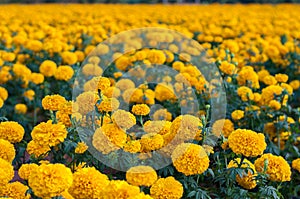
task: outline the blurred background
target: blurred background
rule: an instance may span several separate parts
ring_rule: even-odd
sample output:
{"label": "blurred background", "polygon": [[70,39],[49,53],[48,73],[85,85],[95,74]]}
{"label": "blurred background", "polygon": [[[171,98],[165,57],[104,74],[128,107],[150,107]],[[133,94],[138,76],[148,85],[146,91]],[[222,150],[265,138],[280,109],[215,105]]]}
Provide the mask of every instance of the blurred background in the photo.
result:
{"label": "blurred background", "polygon": [[149,3],[151,4],[156,3],[162,3],[166,4],[168,3],[172,4],[177,3],[189,3],[187,4],[194,3],[200,3],[204,4],[211,3],[300,3],[300,0],[0,0],[0,4],[13,3],[128,3],[126,4]]}

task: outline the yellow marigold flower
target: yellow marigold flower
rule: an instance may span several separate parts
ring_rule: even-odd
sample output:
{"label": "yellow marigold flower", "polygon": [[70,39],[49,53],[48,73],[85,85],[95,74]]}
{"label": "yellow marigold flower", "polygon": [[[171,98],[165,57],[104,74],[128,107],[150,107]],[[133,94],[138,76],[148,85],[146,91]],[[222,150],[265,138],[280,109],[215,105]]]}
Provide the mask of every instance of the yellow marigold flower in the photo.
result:
{"label": "yellow marigold flower", "polygon": [[254,98],[254,96],[252,91],[249,87],[243,86],[239,87],[237,90],[237,94],[241,97],[242,101],[244,101],[253,100]]}
{"label": "yellow marigold flower", "polygon": [[10,143],[10,142],[6,140],[0,139],[0,158],[1,158],[11,163],[14,159],[16,154],[15,150],[14,145]]}
{"label": "yellow marigold flower", "polygon": [[18,171],[18,174],[22,179],[27,180],[28,180],[29,176],[30,176],[32,171],[35,170],[37,170],[38,166],[37,164],[32,163],[30,164],[22,164]]}
{"label": "yellow marigold flower", "polygon": [[[256,183],[255,178],[254,180],[256,173],[255,167],[249,160],[245,159],[244,159],[242,164],[241,167],[241,168],[245,168],[252,169],[252,171],[249,170],[247,173],[245,171],[242,177],[238,175],[236,175],[236,180],[240,186],[241,186],[246,189],[251,189],[255,188],[257,184]],[[237,168],[239,163],[240,165],[241,163],[241,159],[239,158],[234,159],[236,160],[231,160],[228,165],[227,167],[230,168]]]}
{"label": "yellow marigold flower", "polygon": [[253,93],[254,98],[253,99],[254,102],[259,102],[261,99],[261,94],[259,93]]}
{"label": "yellow marigold flower", "polygon": [[26,114],[27,110],[27,108],[26,104],[16,104],[14,108],[16,113],[21,114]]}
{"label": "yellow marigold flower", "polygon": [[59,95],[49,95],[45,96],[42,100],[42,105],[45,110],[49,110],[56,111],[58,110],[60,105],[67,102],[65,98],[63,96]]}
{"label": "yellow marigold flower", "polygon": [[298,90],[300,86],[300,81],[298,80],[294,80],[289,83],[289,84],[293,89],[294,90]]}
{"label": "yellow marigold flower", "polygon": [[[96,129],[96,130],[93,136],[93,142],[92,140],[93,145],[96,149],[104,154],[107,154],[111,152],[119,149],[119,147],[111,141],[108,135],[107,136],[105,132],[103,129],[104,124],[101,128]],[[120,135],[122,135],[121,133],[124,133],[123,135],[123,136],[118,137],[117,135],[113,136],[117,139],[118,139],[119,143],[121,142],[121,144],[126,142],[126,134],[124,132],[121,132]],[[110,133],[112,133],[112,131],[107,132]],[[120,132],[119,130],[118,132]],[[125,134],[125,137],[124,135]]]}
{"label": "yellow marigold flower", "polygon": [[267,105],[270,101],[274,99],[274,95],[279,95],[281,94],[283,90],[282,87],[281,87],[277,85],[273,85],[269,86],[263,89],[262,90],[261,98],[262,104]]}
{"label": "yellow marigold flower", "polygon": [[141,148],[141,144],[139,140],[129,140],[131,141],[127,141],[124,145],[123,147],[124,151],[131,153],[135,153],[140,152]]}
{"label": "yellow marigold flower", "polygon": [[148,59],[151,63],[156,64],[163,64],[166,60],[166,56],[164,52],[160,50],[153,49],[149,51],[148,54]]}
{"label": "yellow marigold flower", "polygon": [[259,81],[263,82],[264,78],[269,75],[270,75],[269,71],[264,69],[261,70],[257,72],[259,79]]}
{"label": "yellow marigold flower", "polygon": [[289,77],[287,76],[289,75],[278,73],[280,74],[276,74],[275,77],[275,78],[277,81],[282,83],[283,81],[283,83],[287,82]]}
{"label": "yellow marigold flower", "polygon": [[183,67],[184,69],[184,63],[180,61],[175,61],[174,63],[173,61],[172,68],[178,71],[180,71]]}
{"label": "yellow marigold flower", "polygon": [[27,144],[26,152],[27,151],[29,155],[35,155],[33,156],[38,157],[44,154],[46,154],[51,150],[49,146],[47,145],[41,145],[33,140],[31,141]]}
{"label": "yellow marigold flower", "polygon": [[154,199],[149,195],[147,195],[143,192],[139,193],[140,194],[133,196],[127,198],[129,199]]}
{"label": "yellow marigold flower", "polygon": [[8,92],[5,88],[0,86],[0,99],[4,100],[3,101],[7,100],[8,96]]}
{"label": "yellow marigold flower", "polygon": [[66,52],[62,52],[61,57],[62,55],[63,63],[70,65],[72,65],[76,63],[78,59],[76,54],[74,52],[64,51]]}
{"label": "yellow marigold flower", "polygon": [[122,199],[126,199],[130,197],[138,195],[140,192],[140,191],[139,187],[131,185],[129,185],[126,181],[120,180],[112,180],[114,181],[110,181],[108,185],[104,188],[102,194],[101,193],[102,198],[111,199],[117,199],[115,198]]}
{"label": "yellow marigold flower", "polygon": [[178,145],[174,151],[173,152],[171,157],[172,157],[173,164],[177,170],[177,171],[181,172],[187,176],[191,175],[200,174],[201,174],[207,170],[209,166],[209,159],[203,147],[199,145],[188,143],[183,143],[179,145]]}
{"label": "yellow marigold flower", "polygon": [[94,110],[95,109],[95,105],[99,97],[96,92],[88,91],[89,92],[84,92],[79,95],[76,99],[76,101],[79,107],[79,113],[83,115],[87,114],[89,112]]}
{"label": "yellow marigold flower", "polygon": [[40,73],[31,73],[30,77],[30,81],[34,83],[35,84],[40,84],[44,82],[44,75]]}
{"label": "yellow marigold flower", "polygon": [[57,67],[56,63],[50,60],[46,60],[42,62],[39,68],[40,73],[44,75],[46,77],[50,77],[54,75],[57,69]]}
{"label": "yellow marigold flower", "polygon": [[117,81],[115,86],[121,90],[122,91],[126,91],[124,90],[135,88],[135,84],[132,80],[128,79],[119,79],[121,80]]}
{"label": "yellow marigold flower", "polygon": [[132,108],[132,113],[136,115],[139,115],[144,116],[149,114],[150,113],[150,109],[148,105],[144,104],[136,104],[138,105],[134,105]]}
{"label": "yellow marigold flower", "polygon": [[131,128],[132,126],[136,124],[136,119],[134,115],[129,112],[128,112],[124,110],[116,110],[112,115],[112,120],[115,124],[121,128],[126,130],[127,129]]}
{"label": "yellow marigold flower", "polygon": [[253,67],[249,66],[244,66],[238,73],[237,80],[239,85],[245,85],[252,88],[258,88],[260,87],[258,79],[258,76],[254,70]]}
{"label": "yellow marigold flower", "polygon": [[25,97],[31,101],[33,100],[35,96],[35,92],[32,90],[28,90],[24,92],[23,95]]}
{"label": "yellow marigold flower", "polygon": [[157,179],[157,174],[155,170],[152,167],[148,166],[144,166],[143,165],[139,166],[131,167],[126,173],[126,181],[130,184],[136,186],[146,186],[148,187],[152,185]]}
{"label": "yellow marigold flower", "polygon": [[0,192],[1,196],[10,197],[14,199],[29,199],[31,198],[30,194],[26,193],[29,188],[29,187],[21,183],[16,181],[17,182],[13,182],[6,185],[4,187],[1,192],[1,189]]}
{"label": "yellow marigold flower", "polygon": [[99,103],[101,104],[96,104],[98,111],[103,112],[111,112],[118,109],[120,104],[121,103],[117,100],[119,99],[113,98],[105,98]]}
{"label": "yellow marigold flower", "polygon": [[103,71],[102,68],[95,64],[85,64],[82,68],[82,73],[86,76],[98,76],[102,75]]}
{"label": "yellow marigold flower", "polygon": [[67,101],[64,103],[59,104],[58,109],[60,112],[65,114],[70,115],[73,113],[78,111],[78,104],[72,101]]}
{"label": "yellow marigold flower", "polygon": [[97,170],[93,167],[89,167],[85,168],[79,169],[73,174],[73,183],[71,187],[69,189],[69,193],[75,198],[81,199],[92,198],[100,198],[100,193],[101,195],[102,191],[109,183],[108,177]]}
{"label": "yellow marigold flower", "polygon": [[150,191],[150,195],[155,199],[162,199],[166,198],[167,195],[168,197],[169,198],[175,199],[179,199],[182,197],[183,193],[183,187],[181,183],[174,178],[174,177],[171,176],[166,178],[161,178],[159,179],[151,186]]}
{"label": "yellow marigold flower", "polygon": [[292,95],[293,93],[293,89],[290,85],[285,83],[281,83],[280,86],[287,91],[289,95]]}
{"label": "yellow marigold flower", "polygon": [[67,127],[70,127],[72,125],[71,120],[69,115],[60,111],[57,111],[56,113],[56,117],[57,121],[62,123],[63,124]]}
{"label": "yellow marigold flower", "polygon": [[152,116],[153,118],[153,120],[162,120],[171,121],[172,119],[172,114],[170,112],[169,113],[167,109],[160,109],[156,111],[155,111]]}
{"label": "yellow marigold flower", "polygon": [[1,66],[0,73],[0,83],[3,84],[10,80],[11,78],[12,80],[12,75],[10,73],[11,68],[7,66],[3,66],[2,68]]}
{"label": "yellow marigold flower", "polygon": [[97,79],[96,77],[97,83],[97,88],[101,90],[102,91],[103,91],[110,87],[111,83],[109,79],[110,78],[102,77],[98,77]]}
{"label": "yellow marigold flower", "polygon": [[118,98],[121,94],[121,92],[119,88],[112,86],[108,88],[103,91],[103,95],[109,98],[113,98],[111,97]]}
{"label": "yellow marigold flower", "polygon": [[265,77],[264,76],[263,82],[267,85],[273,85],[277,84],[277,81],[274,76],[270,75],[269,75]]}
{"label": "yellow marigold flower", "polygon": [[64,165],[62,164],[41,164],[37,169],[32,171],[30,177],[29,175],[28,183],[32,190],[35,195],[42,198],[59,196],[63,192],[71,187],[73,180],[72,174],[71,170]]}
{"label": "yellow marigold flower", "polygon": [[163,137],[159,134],[153,133],[150,133],[143,135],[140,140],[141,146],[142,146],[142,150],[143,152],[147,152],[159,149],[164,145],[164,141]]}
{"label": "yellow marigold flower", "polygon": [[26,44],[26,49],[27,47],[30,51],[31,50],[35,52],[38,52],[42,50],[43,44],[41,41],[37,40],[29,40]]}
{"label": "yellow marigold flower", "polygon": [[171,135],[175,136],[176,134],[176,139],[178,140],[182,140],[184,141],[194,139],[201,131],[202,123],[200,119],[194,116],[190,115],[186,114],[188,115],[183,115],[179,116],[174,119],[170,128],[170,131]]}
{"label": "yellow marigold flower", "polygon": [[234,124],[230,121],[232,120],[226,119],[220,119],[222,120],[218,120],[213,124],[212,129],[212,131],[215,135],[219,136],[221,132],[226,138],[232,133],[230,132],[234,131]]}
{"label": "yellow marigold flower", "polygon": [[290,181],[291,179],[291,169],[288,163],[283,157],[274,155],[269,153],[270,154],[265,154],[256,160],[254,164],[257,171],[259,172],[263,172],[264,170],[265,161],[267,161],[266,175],[267,174],[268,174],[271,181],[280,181],[278,182]]}
{"label": "yellow marigold flower", "polygon": [[2,108],[4,104],[4,102],[0,97],[0,108]]}
{"label": "yellow marigold flower", "polygon": [[78,143],[75,149],[75,153],[79,154],[83,154],[88,148],[88,146],[83,142],[78,142]]}
{"label": "yellow marigold flower", "polygon": [[176,98],[176,94],[175,96],[174,90],[172,85],[168,85],[163,83],[159,83],[155,88],[155,97],[158,101],[163,102],[161,101],[171,100],[175,100]]}
{"label": "yellow marigold flower", "polygon": [[20,142],[23,138],[25,132],[23,127],[19,124],[17,122],[11,121],[7,121],[5,122],[1,122],[0,125],[0,139],[8,140],[11,143],[15,143]]}
{"label": "yellow marigold flower", "polygon": [[279,102],[276,100],[271,100],[269,103],[269,107],[274,108],[272,109],[278,110],[282,107],[281,106],[280,102]]}
{"label": "yellow marigold flower", "polygon": [[64,140],[67,136],[67,132],[68,133],[65,126],[61,123],[56,124],[52,124],[52,120],[48,120],[47,122],[43,122],[34,127],[31,133],[32,139],[37,143],[40,145],[55,146],[60,143],[64,141]]}
{"label": "yellow marigold flower", "polygon": [[84,61],[85,57],[85,56],[84,52],[78,50],[74,52],[76,54],[78,61],[79,62],[80,62]]}
{"label": "yellow marigold flower", "polygon": [[0,186],[3,186],[7,184],[14,176],[14,171],[13,167],[10,163],[5,160],[1,158],[0,159]]}
{"label": "yellow marigold flower", "polygon": [[239,120],[243,118],[244,116],[244,111],[240,110],[236,110],[232,112],[231,115],[232,119],[235,120]]}
{"label": "yellow marigold flower", "polygon": [[267,145],[265,141],[265,136],[261,133],[257,133],[251,130],[243,129],[237,129],[230,134],[228,138],[229,146],[234,153],[237,154],[241,154],[247,157],[255,157],[262,154],[266,148]]}
{"label": "yellow marigold flower", "polygon": [[59,80],[68,81],[73,77],[74,73],[74,72],[73,68],[67,65],[61,65],[63,66],[59,66],[56,71],[54,76],[55,78],[55,79]]}
{"label": "yellow marigold flower", "polygon": [[223,61],[219,67],[222,72],[228,75],[232,75],[234,74],[236,69],[235,65],[227,62],[228,61]]}
{"label": "yellow marigold flower", "polygon": [[5,61],[11,62],[15,60],[16,57],[14,53],[12,52],[4,52],[2,55],[2,59]]}
{"label": "yellow marigold flower", "polygon": [[298,158],[292,161],[292,168],[298,171],[299,173],[300,171],[300,158]]}
{"label": "yellow marigold flower", "polygon": [[144,127],[145,132],[150,133],[155,133],[163,135],[169,133],[171,125],[172,125],[172,122],[161,120],[159,121],[149,121],[145,122]]}
{"label": "yellow marigold flower", "polygon": [[221,146],[222,149],[225,150],[229,149],[229,145],[228,141],[224,141]]}

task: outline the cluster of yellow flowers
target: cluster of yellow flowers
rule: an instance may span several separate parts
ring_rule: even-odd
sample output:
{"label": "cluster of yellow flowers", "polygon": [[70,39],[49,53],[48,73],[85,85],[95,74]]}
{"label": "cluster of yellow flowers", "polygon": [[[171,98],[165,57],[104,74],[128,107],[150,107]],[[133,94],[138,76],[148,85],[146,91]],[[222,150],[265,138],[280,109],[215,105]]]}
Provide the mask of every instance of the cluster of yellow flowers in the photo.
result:
{"label": "cluster of yellow flowers", "polygon": [[[241,175],[233,175],[232,187],[224,187],[234,191],[238,188],[251,192],[248,198],[256,198],[264,186],[289,181],[293,186],[299,184],[300,161],[298,149],[300,144],[299,124],[300,58],[299,7],[288,5],[207,5],[203,6],[153,5],[49,5],[31,6],[1,5],[0,22],[0,197],[13,198],[43,198],[60,197],[68,199],[78,198],[109,199],[143,199],[186,198],[205,193],[201,188],[204,183],[208,193],[223,198],[231,197],[210,182],[222,183],[222,174],[230,181],[230,171],[242,171]],[[117,157],[122,151],[127,165],[123,172],[105,166],[90,154],[109,157],[109,164],[123,164]],[[157,157],[170,160],[171,167],[157,172],[149,162],[160,163]],[[286,194],[298,192],[283,184]],[[163,29],[150,28],[139,33],[141,27],[158,27]],[[227,103],[222,100],[223,88],[227,96]],[[223,107],[209,106],[215,102],[221,103]],[[267,179],[259,181],[265,174]],[[132,29],[136,31],[123,32]]]}

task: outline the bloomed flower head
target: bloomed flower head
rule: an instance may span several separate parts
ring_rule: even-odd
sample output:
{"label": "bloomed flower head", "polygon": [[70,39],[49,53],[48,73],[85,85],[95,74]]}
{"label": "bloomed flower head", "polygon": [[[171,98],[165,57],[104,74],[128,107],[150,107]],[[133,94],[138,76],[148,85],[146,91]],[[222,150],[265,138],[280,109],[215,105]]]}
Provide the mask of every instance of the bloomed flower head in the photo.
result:
{"label": "bloomed flower head", "polygon": [[144,104],[136,104],[138,105],[134,105],[132,108],[132,113],[136,115],[144,116],[149,114],[150,113],[150,109],[148,105]]}
{"label": "bloomed flower head", "polygon": [[126,173],[126,179],[129,184],[136,186],[151,186],[157,179],[157,174],[155,170],[152,167],[148,166],[144,166],[143,165],[139,166],[131,167]]}
{"label": "bloomed flower head", "polygon": [[18,123],[13,121],[8,121],[4,122],[1,122],[0,125],[0,139],[4,139],[9,141],[11,143],[15,143],[20,142],[23,138],[25,131],[23,127]]}
{"label": "bloomed flower head", "polygon": [[3,186],[7,184],[14,176],[14,170],[12,165],[7,161],[1,158],[0,159],[0,186]]}
{"label": "bloomed flower head", "polygon": [[67,102],[65,98],[63,96],[59,95],[49,95],[45,96],[42,100],[42,105],[45,110],[49,110],[56,111],[58,110],[60,105],[65,103]]}
{"label": "bloomed flower head", "polygon": [[179,199],[182,197],[183,193],[183,187],[181,183],[174,178],[174,177],[171,176],[166,178],[161,178],[156,181],[151,187],[150,190],[150,194],[154,199],[158,199],[165,198],[167,195],[168,197],[169,198],[175,199]]}
{"label": "bloomed flower head", "polygon": [[6,140],[0,139],[0,158],[1,158],[11,163],[12,163],[13,159],[14,160],[16,152],[15,151],[14,145],[9,142]]}
{"label": "bloomed flower head", "polygon": [[112,115],[112,120],[115,124],[121,128],[126,130],[127,129],[131,128],[132,126],[136,124],[136,119],[134,115],[129,112],[128,112],[124,110],[116,110]]}

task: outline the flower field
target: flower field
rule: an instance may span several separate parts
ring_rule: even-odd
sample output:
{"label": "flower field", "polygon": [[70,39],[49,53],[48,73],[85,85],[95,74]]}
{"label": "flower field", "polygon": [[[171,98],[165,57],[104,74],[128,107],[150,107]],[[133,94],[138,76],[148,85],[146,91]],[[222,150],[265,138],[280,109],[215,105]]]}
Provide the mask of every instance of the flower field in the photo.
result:
{"label": "flower field", "polygon": [[299,198],[300,191],[300,6],[291,4],[265,5],[252,4],[246,5],[151,5],[73,4],[41,4],[31,5],[0,5],[0,198],[20,199],[24,198],[126,199],[232,198],[236,199],[253,198]]}

